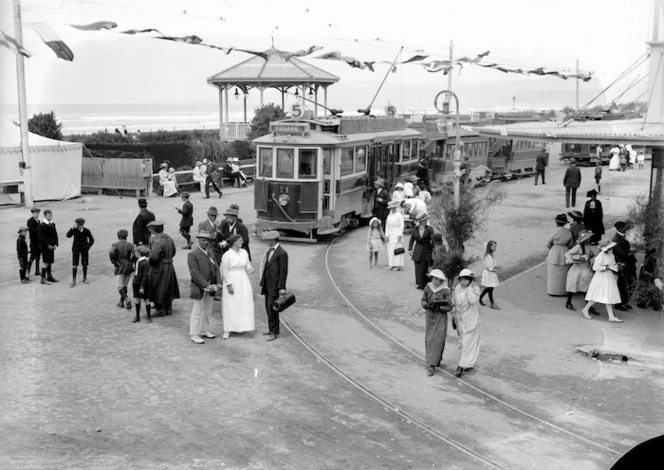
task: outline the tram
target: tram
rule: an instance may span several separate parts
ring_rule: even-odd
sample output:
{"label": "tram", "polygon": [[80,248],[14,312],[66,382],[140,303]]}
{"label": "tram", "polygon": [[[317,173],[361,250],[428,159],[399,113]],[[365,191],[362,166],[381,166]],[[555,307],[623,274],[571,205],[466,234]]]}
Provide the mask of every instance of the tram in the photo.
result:
{"label": "tram", "polygon": [[[597,160],[596,151],[598,144],[593,144],[563,143],[561,147],[561,151],[560,156],[561,160],[574,158],[577,164],[582,165],[596,165]],[[611,157],[610,152],[611,146],[608,145],[603,146],[601,155],[602,165],[605,165],[609,163]]]}
{"label": "tram", "polygon": [[420,133],[408,127],[404,118],[367,116],[349,117],[334,116],[322,118],[280,120],[270,124],[270,133],[252,141],[256,147],[257,165],[255,184],[255,209],[257,213],[256,232],[273,229],[284,231],[287,236],[297,236],[313,242],[317,236],[335,233],[349,225],[357,225],[359,218],[370,217],[372,208],[372,186],[376,178],[384,178],[388,190],[395,181],[415,174],[418,157]]}

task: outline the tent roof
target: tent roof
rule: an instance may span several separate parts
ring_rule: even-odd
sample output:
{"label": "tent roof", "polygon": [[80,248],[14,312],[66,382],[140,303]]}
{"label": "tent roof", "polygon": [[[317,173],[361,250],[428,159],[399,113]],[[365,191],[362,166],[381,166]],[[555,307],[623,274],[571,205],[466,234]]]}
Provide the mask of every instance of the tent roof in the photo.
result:
{"label": "tent roof", "polygon": [[212,85],[220,86],[227,85],[251,85],[256,86],[295,85],[332,84],[340,81],[338,77],[323,70],[294,57],[287,61],[276,53],[269,53],[275,49],[266,50],[268,59],[266,60],[259,56],[255,56],[222,71],[208,78],[207,82]]}
{"label": "tent roof", "polygon": [[[0,120],[0,151],[6,151],[10,149],[16,149],[20,150],[21,146],[21,138],[20,127],[12,122],[13,121],[7,119],[5,120]],[[65,147],[70,148],[73,146],[82,146],[82,144],[77,142],[69,142],[56,140],[40,136],[30,132],[28,138],[30,148],[39,147]]]}
{"label": "tent roof", "polygon": [[521,140],[602,144],[614,144],[619,143],[643,145],[661,145],[664,140],[664,123],[646,123],[642,119],[603,121],[570,122],[566,127],[559,123],[549,122],[534,122],[522,123],[500,126],[483,126],[473,127],[483,136],[509,138]]}

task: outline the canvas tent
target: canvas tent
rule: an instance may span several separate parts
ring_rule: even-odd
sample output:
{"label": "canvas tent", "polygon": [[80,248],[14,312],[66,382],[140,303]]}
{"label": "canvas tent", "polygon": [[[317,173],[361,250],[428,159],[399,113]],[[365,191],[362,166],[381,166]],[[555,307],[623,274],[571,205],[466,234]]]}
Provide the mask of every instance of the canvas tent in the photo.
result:
{"label": "canvas tent", "polygon": [[[30,155],[32,171],[32,195],[34,201],[70,199],[81,195],[81,173],[83,145],[79,143],[67,142],[50,139],[30,133],[29,137]],[[20,171],[19,164],[22,160],[21,153],[20,128],[9,120],[3,120],[0,124],[0,190],[6,195],[3,199],[5,203],[20,203],[20,196],[14,188],[18,188],[18,193],[23,191],[24,178]]]}

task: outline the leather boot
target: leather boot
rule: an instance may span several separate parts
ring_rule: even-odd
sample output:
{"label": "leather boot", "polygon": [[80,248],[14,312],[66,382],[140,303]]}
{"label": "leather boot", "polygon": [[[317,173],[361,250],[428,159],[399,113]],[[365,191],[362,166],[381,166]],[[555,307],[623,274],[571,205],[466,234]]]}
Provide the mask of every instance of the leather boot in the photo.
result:
{"label": "leather boot", "polygon": [[151,308],[150,304],[147,304],[146,307],[146,322],[148,323],[152,323],[151,312]]}
{"label": "leather boot", "polygon": [[116,305],[120,308],[124,308],[125,299],[126,295],[126,288],[120,288],[119,291],[120,296],[120,300],[118,304]]}
{"label": "leather boot", "polygon": [[136,313],[134,318],[131,323],[135,323],[140,321],[140,302],[137,302],[135,306],[135,309]]}

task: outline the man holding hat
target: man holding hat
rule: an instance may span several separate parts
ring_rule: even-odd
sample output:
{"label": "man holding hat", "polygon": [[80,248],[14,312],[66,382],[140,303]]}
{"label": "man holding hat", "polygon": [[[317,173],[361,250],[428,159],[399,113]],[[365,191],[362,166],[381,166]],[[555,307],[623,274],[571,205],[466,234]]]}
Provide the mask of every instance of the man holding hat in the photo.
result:
{"label": "man holding hat", "polygon": [[44,210],[44,218],[39,227],[39,238],[41,247],[40,249],[42,256],[41,284],[48,284],[51,282],[59,282],[53,278],[51,270],[54,262],[54,252],[58,245],[58,236],[56,227],[54,222],[52,222],[53,215],[51,209]]}
{"label": "man holding hat", "polygon": [[566,170],[563,180],[563,184],[566,191],[566,208],[570,208],[570,202],[572,207],[576,207],[576,193],[581,183],[581,171],[576,165],[576,160],[573,158],[570,159],[570,166]]}
{"label": "man holding hat", "polygon": [[391,199],[389,192],[385,188],[385,183],[382,178],[378,178],[374,183],[374,199],[373,216],[377,218],[381,221],[381,226],[384,227],[387,216],[389,212],[387,205]]}
{"label": "man holding hat", "polygon": [[150,232],[147,227],[149,223],[155,220],[155,215],[147,209],[147,199],[141,198],[137,200],[140,211],[135,220],[133,226],[133,241],[135,246],[144,245],[149,247],[150,236]]}
{"label": "man holding hat", "polygon": [[273,303],[282,295],[286,293],[286,285],[288,273],[288,253],[279,245],[279,233],[273,230],[263,233],[262,237],[267,243],[269,247],[262,259],[260,268],[261,276],[260,282],[261,290],[261,294],[265,296],[265,304],[268,321],[269,331],[262,334],[268,336],[267,341],[272,341],[276,340],[280,331],[279,326],[279,312],[273,309]]}
{"label": "man holding hat", "polygon": [[239,211],[232,207],[224,212],[225,219],[219,225],[219,238],[221,241],[221,255],[223,255],[230,247],[227,242],[228,238],[232,235],[240,235],[243,240],[242,248],[246,250],[250,261],[251,261],[251,255],[249,247],[249,233],[247,227],[238,220]]}
{"label": "man holding hat", "polygon": [[40,270],[41,246],[39,238],[39,227],[41,222],[39,218],[39,215],[41,211],[36,205],[31,208],[31,217],[28,219],[26,224],[28,228],[30,241],[29,245],[30,249],[30,257],[28,262],[26,275],[29,276],[29,275],[33,261],[35,262],[35,276],[40,276]]}
{"label": "man holding hat", "polygon": [[173,258],[176,252],[175,245],[171,237],[163,233],[164,221],[153,221],[147,224],[153,235],[150,247],[150,254],[148,260],[151,268],[149,284],[150,288],[149,297],[151,302],[154,303],[156,310],[155,316],[157,317],[172,314],[172,303],[173,299],[180,299],[180,293],[176,273],[173,264]]}
{"label": "man holding hat", "polygon": [[183,249],[190,249],[193,244],[190,234],[190,229],[193,224],[193,204],[189,201],[190,195],[187,191],[181,192],[181,198],[183,202],[182,210],[176,206],[175,207],[176,211],[182,215],[182,217],[179,226],[179,232],[185,239],[187,243]]}
{"label": "man holding hat", "polygon": [[198,232],[206,232],[212,235],[213,237],[208,244],[208,250],[211,251],[213,257],[218,267],[221,261],[222,251],[218,241],[219,239],[219,231],[220,221],[218,221],[218,211],[215,206],[211,206],[207,212],[207,219],[204,221],[199,223],[198,228]]}
{"label": "man holding hat", "polygon": [[621,303],[614,306],[618,310],[625,311],[633,308],[629,303],[629,298],[636,282],[636,258],[629,242],[626,238],[626,231],[630,228],[627,222],[619,221],[614,224],[616,233],[611,240],[617,244],[613,249],[615,260],[619,267],[618,278],[618,288],[620,293]]}
{"label": "man holding hat", "polygon": [[72,252],[72,280],[69,287],[75,287],[79,260],[82,266],[83,274],[82,282],[88,284],[87,275],[87,271],[89,256],[89,251],[94,243],[94,239],[89,229],[84,227],[85,221],[83,218],[77,218],[73,227],[66,234],[67,239],[73,237]]}
{"label": "man holding hat", "polygon": [[189,334],[193,343],[202,344],[206,341],[202,338],[213,338],[216,336],[209,331],[209,322],[213,306],[213,298],[216,292],[220,288],[221,280],[218,264],[216,264],[208,249],[210,242],[216,238],[214,234],[204,231],[199,231],[197,235],[198,247],[188,254],[187,262],[191,277],[190,299],[193,299]]}

